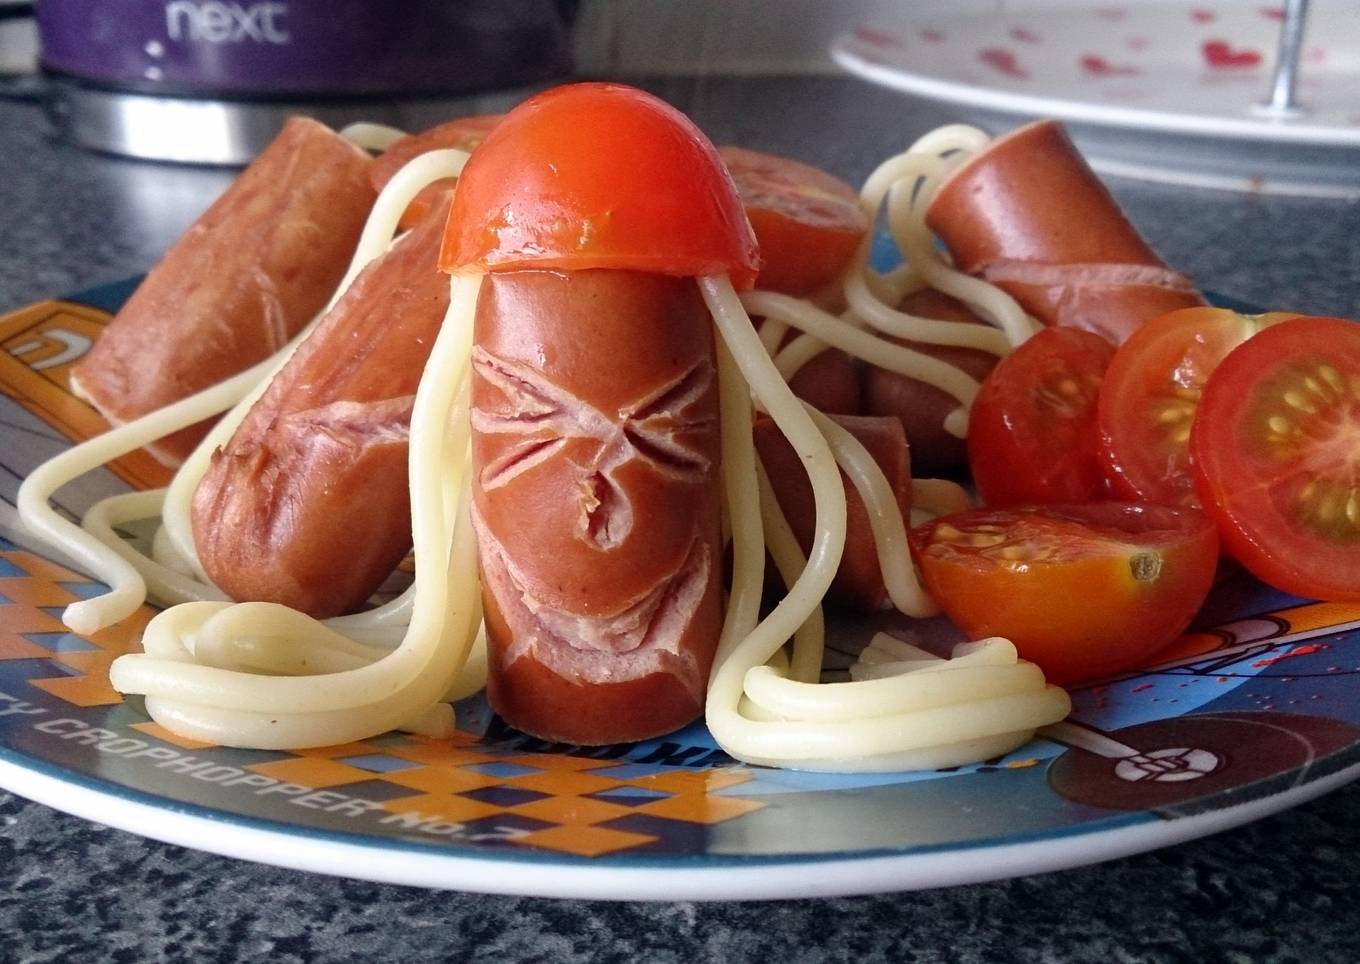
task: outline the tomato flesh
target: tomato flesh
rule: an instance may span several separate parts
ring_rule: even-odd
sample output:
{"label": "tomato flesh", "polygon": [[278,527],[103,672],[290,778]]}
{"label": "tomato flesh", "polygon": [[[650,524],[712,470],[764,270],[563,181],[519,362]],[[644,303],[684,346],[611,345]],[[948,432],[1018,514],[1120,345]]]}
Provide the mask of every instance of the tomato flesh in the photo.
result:
{"label": "tomato flesh", "polygon": [[613,268],[683,276],[728,274],[737,288],[750,287],[760,267],[757,243],[732,180],[712,145],[687,117],[661,100],[636,89],[618,84],[588,83],[558,87],[527,100],[510,112],[472,155],[459,181],[441,253],[440,268],[444,271]]}
{"label": "tomato flesh", "polygon": [[1296,315],[1292,313],[1242,314],[1222,308],[1197,307],[1173,311],[1146,322],[1118,349],[1107,370],[1097,406],[1100,452],[1115,496],[1170,505],[1198,505],[1190,467],[1189,440],[1203,386],[1225,355],[1267,326]]}
{"label": "tomato flesh", "polygon": [[1206,385],[1191,438],[1195,482],[1202,502],[1218,521],[1228,551],[1261,581],[1296,595],[1334,600],[1360,601],[1360,324],[1339,319],[1295,318],[1264,331],[1226,357]]}
{"label": "tomato flesh", "polygon": [[985,379],[971,409],[967,445],[972,476],[984,503],[991,506],[1096,500],[1106,496],[1108,488],[1098,450],[1096,407],[1101,380],[1115,350],[1102,336],[1075,328],[1048,328],[1039,332],[997,364]]}
{"label": "tomato flesh", "polygon": [[755,286],[798,296],[813,294],[838,278],[849,263],[870,226],[854,189],[833,175],[796,160],[726,145],[718,150],[735,182],[758,241],[763,261]]}
{"label": "tomato flesh", "polygon": [[[370,181],[379,192],[403,166],[416,157],[429,151],[452,148],[470,152],[480,145],[492,128],[502,119],[503,115],[474,115],[453,120],[397,140],[385,151],[374,159],[369,171]],[[409,229],[423,219],[443,193],[454,186],[456,178],[439,179],[422,189],[410,203],[399,221],[399,229]]]}
{"label": "tomato flesh", "polygon": [[912,531],[912,549],[929,591],[954,622],[971,637],[1003,636],[1013,641],[1022,657],[1038,664],[1052,682],[1068,683],[1135,668],[1186,629],[1212,585],[1218,556],[1218,539],[1212,520],[1196,509],[1121,502],[1093,502],[1014,509],[981,509],[942,517]]}

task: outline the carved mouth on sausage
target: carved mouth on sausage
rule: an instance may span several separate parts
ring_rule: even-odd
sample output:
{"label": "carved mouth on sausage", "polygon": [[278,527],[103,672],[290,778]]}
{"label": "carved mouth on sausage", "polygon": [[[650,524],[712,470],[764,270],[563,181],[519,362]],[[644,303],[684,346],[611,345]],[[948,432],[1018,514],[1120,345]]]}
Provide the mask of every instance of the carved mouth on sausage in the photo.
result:
{"label": "carved mouth on sausage", "polygon": [[482,578],[500,605],[513,641],[498,660],[506,666],[527,655],[566,678],[593,682],[634,679],[659,671],[680,676],[694,692],[702,691],[703,683],[694,654],[681,650],[681,637],[692,622],[708,586],[712,561],[707,542],[696,537],[677,569],[660,579],[655,586],[611,615],[593,616],[560,610],[538,598],[528,586],[528,578],[510,561],[499,542],[488,531],[474,507],[473,520],[477,532]]}

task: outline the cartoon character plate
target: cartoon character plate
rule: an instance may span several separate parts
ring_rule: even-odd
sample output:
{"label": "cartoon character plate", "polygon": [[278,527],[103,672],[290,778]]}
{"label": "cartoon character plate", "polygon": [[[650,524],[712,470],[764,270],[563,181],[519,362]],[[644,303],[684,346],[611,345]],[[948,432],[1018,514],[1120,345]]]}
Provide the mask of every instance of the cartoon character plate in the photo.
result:
{"label": "cartoon character plate", "polygon": [[1024,118],[1053,117],[1066,121],[1084,154],[1103,172],[1179,184],[1298,195],[1360,197],[1360,113],[1354,93],[1360,81],[1360,26],[1348,0],[1318,0],[1310,8],[1300,56],[1296,112],[1284,117],[1262,109],[1270,94],[1283,11],[1279,3],[1229,3],[1211,0],[1010,0],[931,0],[898,6],[894,14],[848,29],[832,46],[831,55],[844,69],[873,82],[961,108],[985,125],[1004,130]]}
{"label": "cartoon character plate", "polygon": [[[32,306],[0,319],[0,430],[6,539],[0,542],[0,785],[53,807],[147,836],[227,855],[321,872],[417,885],[550,896],[680,899],[777,898],[943,886],[1081,865],[1198,837],[1285,809],[1360,776],[1360,605],[1323,604],[1282,596],[1241,575],[1219,586],[1195,628],[1142,672],[1075,688],[1071,718],[1008,756],[946,771],[828,776],[733,764],[698,724],[662,740],[584,750],[545,743],[510,730],[477,697],[458,706],[459,734],[450,742],[393,734],[349,745],[294,752],[236,750],[185,741],[152,723],[137,699],[124,700],[108,686],[107,669],[116,655],[133,650],[150,611],[86,639],[66,631],[59,618],[63,606],[102,587],[21,541],[12,507],[19,481],[43,459],[102,428],[99,418],[67,392],[67,371],[132,287],[130,282]],[[58,493],[61,509],[72,515],[120,486],[163,484],[164,469],[134,455]],[[874,630],[903,628],[884,618],[833,620],[830,675],[841,673]],[[950,628],[936,621],[914,630],[945,643]]]}

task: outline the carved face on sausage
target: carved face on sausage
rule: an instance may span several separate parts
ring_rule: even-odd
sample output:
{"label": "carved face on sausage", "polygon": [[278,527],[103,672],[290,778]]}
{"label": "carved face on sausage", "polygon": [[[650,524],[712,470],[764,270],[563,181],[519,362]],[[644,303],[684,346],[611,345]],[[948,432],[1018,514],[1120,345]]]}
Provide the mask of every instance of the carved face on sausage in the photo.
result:
{"label": "carved face on sausage", "polygon": [[[686,623],[701,595],[676,582],[703,581],[714,563],[705,537],[717,518],[712,482],[718,466],[717,399],[710,327],[688,322],[705,311],[692,281],[634,272],[595,270],[586,272],[528,271],[489,275],[484,282],[474,331],[473,406],[475,497],[483,562],[489,582],[509,581],[526,613],[540,623],[538,636],[557,636],[576,649],[623,653],[644,647],[668,619]],[[551,560],[551,564],[516,565],[513,560]],[[571,331],[571,339],[552,337],[556,331]],[[528,638],[517,632],[517,645],[528,645]]]}

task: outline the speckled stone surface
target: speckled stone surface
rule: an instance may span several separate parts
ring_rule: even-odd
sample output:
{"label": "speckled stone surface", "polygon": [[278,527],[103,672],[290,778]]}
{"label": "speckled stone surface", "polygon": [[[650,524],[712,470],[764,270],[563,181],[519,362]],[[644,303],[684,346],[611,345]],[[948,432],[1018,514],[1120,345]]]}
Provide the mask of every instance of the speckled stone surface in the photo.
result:
{"label": "speckled stone surface", "polygon": [[[235,861],[160,843],[82,821],[0,790],[0,962],[244,961],[297,962],[355,960],[531,962],[935,962],[1354,962],[1360,956],[1360,787],[1350,786],[1286,813],[1207,839],[1086,868],[948,890],[826,900],[731,904],[586,902],[450,894],[344,880]],[[132,162],[84,154],[49,142],[33,106],[0,101],[0,310],[142,271],[227,182],[230,173]],[[1275,199],[1156,187],[1121,180],[1112,185],[1133,218],[1168,260],[1207,287],[1258,303],[1360,317],[1360,208],[1353,204]],[[847,79],[741,81],[683,79],[653,85],[692,114],[716,139],[803,157],[852,180],[948,114]]]}

